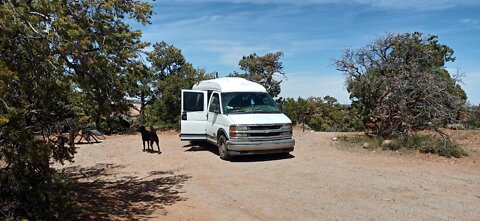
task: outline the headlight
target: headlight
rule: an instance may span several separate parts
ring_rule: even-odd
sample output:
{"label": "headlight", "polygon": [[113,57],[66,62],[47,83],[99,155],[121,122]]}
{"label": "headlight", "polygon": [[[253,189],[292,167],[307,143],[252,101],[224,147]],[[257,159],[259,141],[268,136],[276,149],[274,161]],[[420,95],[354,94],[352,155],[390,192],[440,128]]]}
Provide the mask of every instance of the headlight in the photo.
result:
{"label": "headlight", "polygon": [[283,136],[287,136],[291,137],[293,134],[292,124],[284,124],[282,127],[283,132],[282,133]]}
{"label": "headlight", "polygon": [[248,130],[248,126],[235,125],[231,125],[229,129],[231,130],[229,131],[246,131]]}
{"label": "headlight", "polygon": [[248,137],[248,134],[246,133],[237,133],[239,132],[248,131],[248,126],[235,125],[231,125],[229,128],[229,134],[230,138],[235,138]]}
{"label": "headlight", "polygon": [[284,130],[290,130],[291,132],[292,128],[292,124],[285,124],[282,126],[282,130],[286,131]]}

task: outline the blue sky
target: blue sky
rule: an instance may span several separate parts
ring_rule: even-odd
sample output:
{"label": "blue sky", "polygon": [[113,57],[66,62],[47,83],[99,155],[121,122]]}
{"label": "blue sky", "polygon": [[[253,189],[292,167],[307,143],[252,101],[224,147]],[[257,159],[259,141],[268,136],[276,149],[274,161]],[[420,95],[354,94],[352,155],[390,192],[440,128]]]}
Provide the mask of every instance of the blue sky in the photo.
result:
{"label": "blue sky", "polygon": [[218,71],[221,77],[239,69],[238,62],[242,56],[254,53],[261,55],[271,52],[283,51],[285,55],[281,60],[288,79],[283,79],[281,97],[322,97],[329,95],[336,97],[342,103],[349,103],[348,94],[345,89],[343,76],[332,64],[334,59],[340,57],[345,48],[357,49],[363,46],[386,33],[401,33],[419,31],[427,34],[438,35],[440,43],[445,44],[455,50],[456,62],[447,64],[446,68],[453,73],[459,69],[466,74],[462,87],[466,90],[469,102],[473,104],[480,104],[480,0],[377,0],[299,0],[295,1],[279,0],[181,0],[152,1],[155,14],[152,18],[151,25],[133,27],[143,29],[143,40],[154,43],[164,41],[181,49],[187,60],[196,67],[205,68],[207,72]]}

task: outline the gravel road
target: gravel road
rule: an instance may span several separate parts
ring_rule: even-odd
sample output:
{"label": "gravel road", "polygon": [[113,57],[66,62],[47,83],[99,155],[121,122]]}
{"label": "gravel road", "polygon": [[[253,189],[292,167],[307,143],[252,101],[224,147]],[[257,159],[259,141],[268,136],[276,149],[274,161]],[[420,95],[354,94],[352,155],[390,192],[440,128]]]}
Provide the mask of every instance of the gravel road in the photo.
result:
{"label": "gravel road", "polygon": [[81,209],[74,218],[85,220],[272,220],[480,220],[480,170],[478,154],[462,159],[450,159],[417,153],[404,154],[392,152],[364,150],[360,147],[349,147],[331,140],[338,133],[302,132],[298,130],[293,134],[296,141],[295,151],[289,156],[254,156],[237,158],[231,162],[221,161],[211,145],[196,146],[179,140],[177,132],[159,132],[162,153],[143,152],[140,135],[109,136],[100,144],[80,144],[74,163],[58,166],[78,180],[78,201]]}

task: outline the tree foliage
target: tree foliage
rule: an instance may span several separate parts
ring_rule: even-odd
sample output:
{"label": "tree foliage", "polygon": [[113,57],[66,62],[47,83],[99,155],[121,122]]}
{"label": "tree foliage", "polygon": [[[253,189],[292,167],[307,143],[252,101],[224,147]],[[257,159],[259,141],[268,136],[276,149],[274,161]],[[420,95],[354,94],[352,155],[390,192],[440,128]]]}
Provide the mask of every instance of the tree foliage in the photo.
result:
{"label": "tree foliage", "polygon": [[68,118],[74,118],[80,110],[76,109],[76,104],[81,103],[89,107],[98,125],[102,117],[106,116],[123,104],[126,88],[129,84],[127,75],[132,68],[131,64],[136,58],[138,51],[147,44],[140,42],[141,32],[132,30],[123,20],[127,18],[146,24],[151,16],[151,5],[132,0],[118,1],[103,1],[93,0],[75,1],[71,0],[61,1],[20,1],[0,1],[0,170],[0,215],[8,217],[23,217],[35,219],[62,219],[67,203],[68,192],[64,192],[69,183],[58,175],[50,166],[54,162],[62,162],[73,159],[75,145],[60,133]]}
{"label": "tree foliage", "polygon": [[145,113],[147,109],[155,100],[159,98],[160,92],[158,85],[160,80],[158,76],[145,64],[140,61],[134,64],[135,66],[132,70],[133,73],[130,75],[134,78],[130,80],[133,82],[128,89],[128,95],[136,99],[140,102],[140,123],[142,126],[145,122]]}
{"label": "tree foliage", "polygon": [[311,128],[317,131],[357,131],[362,129],[361,119],[357,110],[347,105],[339,104],[336,98],[329,96],[325,96],[322,100],[322,98],[311,97],[307,99],[299,98],[296,100],[292,98],[288,98],[282,101],[282,111],[291,119],[294,124],[306,124]]}
{"label": "tree foliage", "polygon": [[445,45],[439,44],[437,36],[423,36],[420,32],[401,34],[388,34],[357,50],[346,49],[342,58],[336,60],[336,68],[345,74],[347,89],[352,100],[352,104],[362,111],[364,122],[372,121],[376,122],[376,129],[381,135],[388,136],[395,134],[405,134],[410,131],[425,128],[438,128],[449,122],[457,120],[466,100],[466,95],[459,85],[456,77],[449,74],[444,66],[446,62],[451,62],[455,60],[452,49]]}
{"label": "tree foliage", "polygon": [[480,129],[480,105],[469,105],[467,108],[466,116],[465,119],[465,123],[468,129]]}
{"label": "tree foliage", "polygon": [[241,71],[242,69],[246,73],[240,73],[234,72],[228,76],[235,77],[241,77],[258,83],[265,87],[268,93],[273,97],[277,97],[281,91],[280,84],[282,81],[275,80],[274,77],[275,75],[285,77],[286,75],[283,70],[283,65],[280,59],[283,55],[283,52],[279,51],[274,53],[269,53],[263,56],[259,56],[255,53],[247,56],[243,56],[239,63]]}
{"label": "tree foliage", "polygon": [[179,128],[179,116],[181,105],[180,101],[181,97],[181,89],[189,89],[196,83],[202,80],[210,79],[213,77],[209,74],[206,74],[205,70],[201,69],[195,69],[191,63],[187,62],[180,49],[176,48],[163,41],[154,45],[154,50],[148,53],[148,60],[152,65],[151,70],[153,71],[153,75],[158,79],[154,87],[158,88],[158,96],[162,99],[158,99],[153,102],[151,108],[146,112],[148,113],[147,120],[150,124],[157,125],[166,128]]}

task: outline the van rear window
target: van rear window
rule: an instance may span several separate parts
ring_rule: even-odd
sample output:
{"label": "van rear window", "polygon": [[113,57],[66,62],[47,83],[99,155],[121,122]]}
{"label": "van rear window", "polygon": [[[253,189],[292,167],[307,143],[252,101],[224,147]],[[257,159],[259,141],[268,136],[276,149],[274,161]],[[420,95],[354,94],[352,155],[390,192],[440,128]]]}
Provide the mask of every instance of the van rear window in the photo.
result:
{"label": "van rear window", "polygon": [[184,92],[183,99],[183,110],[186,111],[203,111],[204,109],[204,95],[203,93],[193,92]]}

